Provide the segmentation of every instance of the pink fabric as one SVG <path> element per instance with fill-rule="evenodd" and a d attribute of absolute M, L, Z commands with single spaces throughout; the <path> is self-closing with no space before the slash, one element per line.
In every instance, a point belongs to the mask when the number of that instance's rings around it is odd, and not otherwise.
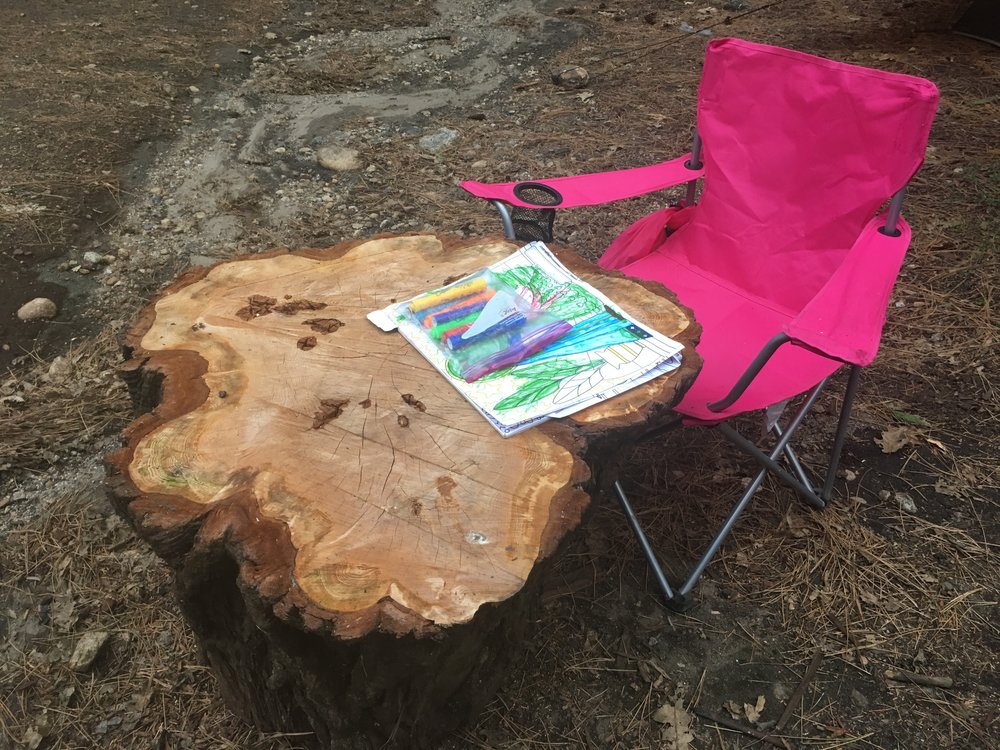
<path fill-rule="evenodd" d="M 936 86 L 926 80 L 839 63 L 792 51 L 731 38 L 709 42 L 699 93 L 698 126 L 704 143 L 705 185 L 694 219 L 676 237 L 675 253 L 751 292 L 800 310 L 824 284 L 880 205 L 905 184 L 921 165 L 938 97 Z"/>
<path fill-rule="evenodd" d="M 690 156 L 683 157 L 649 166 L 615 171 L 527 181 L 550 186 L 559 192 L 564 200 L 553 207 L 566 208 L 599 204 L 644 194 L 676 185 L 703 176 L 703 170 L 687 169 L 684 164 Z M 500 183 L 491 184 L 467 180 L 460 183 L 461 187 L 475 196 L 490 200 L 501 200 L 512 205 L 531 208 L 539 206 L 519 200 L 514 194 L 514 188 L 522 182 Z"/>
<path fill-rule="evenodd" d="M 683 209 L 672 206 L 657 211 L 638 220 L 623 231 L 609 246 L 597 263 L 606 269 L 620 269 L 632 262 L 639 259 L 665 238 L 665 229 L 669 220 Z"/>
<path fill-rule="evenodd" d="M 873 218 L 882 204 L 908 181 L 921 164 L 939 93 L 933 84 L 922 79 L 861 68 L 782 49 L 731 39 L 710 42 L 699 95 L 698 127 L 704 143 L 705 179 L 702 195 L 687 224 L 668 237 L 662 232 L 668 214 L 663 211 L 636 222 L 610 247 L 599 263 L 633 276 L 661 281 L 693 310 L 704 331 L 698 349 L 704 361 L 703 369 L 677 409 L 693 421 L 717 422 L 737 413 L 762 408 L 805 391 L 844 362 L 867 365 L 876 354 L 888 300 L 910 239 L 910 228 L 900 221 L 901 235 L 893 239 L 876 231 L 885 221 Z M 723 398 L 767 341 L 784 330 L 796 343 L 782 346 L 742 397 L 723 413 L 708 412 L 706 404 Z"/>
<path fill-rule="evenodd" d="M 766 342 L 792 321 L 795 313 L 733 287 L 724 280 L 698 268 L 678 262 L 662 247 L 621 269 L 627 275 L 659 281 L 675 292 L 682 303 L 691 307 L 703 331 L 697 349 L 703 360 L 702 369 L 680 403 L 673 409 L 691 419 L 707 423 L 719 422 L 741 412 L 763 408 L 801 392 L 836 370 L 841 363 L 790 344 L 781 347 L 740 399 L 724 412 L 711 413 L 706 406 L 726 395 Z"/>
<path fill-rule="evenodd" d="M 877 230 L 884 225 L 884 214 L 869 222 L 840 265 L 812 300 L 784 327 L 784 331 L 794 340 L 843 361 L 865 366 L 873 361 L 877 352 L 892 287 L 902 265 L 911 236 L 910 227 L 901 218 L 897 225 L 900 237 L 888 237 Z"/>

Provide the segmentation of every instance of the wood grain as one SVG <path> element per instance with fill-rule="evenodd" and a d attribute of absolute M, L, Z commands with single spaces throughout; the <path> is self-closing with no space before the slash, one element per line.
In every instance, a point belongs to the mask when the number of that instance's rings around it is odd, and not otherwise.
<path fill-rule="evenodd" d="M 586 411 L 504 439 L 397 333 L 383 333 L 365 319 L 367 313 L 473 272 L 515 251 L 516 245 L 500 239 L 465 241 L 416 235 L 378 238 L 319 250 L 275 251 L 189 271 L 146 308 L 125 342 L 130 358 L 123 370 L 141 414 L 124 432 L 125 447 L 109 457 L 111 493 L 120 511 L 177 573 L 179 600 L 233 708 L 264 729 L 306 729 L 331 740 L 364 730 L 383 742 L 386 722 L 397 723 L 396 736 L 418 742 L 437 735 L 448 717 L 476 710 L 499 682 L 495 669 L 533 615 L 542 564 L 580 524 L 597 481 L 633 437 L 674 418 L 669 410 L 697 369 L 697 326 L 664 288 L 602 271 L 566 250 L 554 249 L 564 263 L 648 325 L 687 344 L 681 370 Z M 434 646 L 415 646 L 431 636 Z"/>

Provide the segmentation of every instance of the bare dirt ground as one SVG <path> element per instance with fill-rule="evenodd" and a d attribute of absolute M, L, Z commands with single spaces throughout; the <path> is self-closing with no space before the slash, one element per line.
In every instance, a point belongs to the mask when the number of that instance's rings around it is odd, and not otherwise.
<path fill-rule="evenodd" d="M 689 142 L 704 36 L 679 33 L 681 24 L 931 78 L 943 92 L 929 152 L 906 208 L 915 239 L 893 300 L 880 358 L 866 373 L 835 506 L 819 514 L 804 509 L 782 487 L 769 487 L 708 571 L 695 610 L 677 617 L 658 606 L 644 563 L 618 511 L 604 502 L 557 566 L 547 587 L 545 614 L 497 697 L 476 725 L 446 741 L 448 748 L 747 748 L 762 741 L 705 717 L 711 714 L 804 748 L 1000 747 L 996 544 L 1000 510 L 997 280 L 1000 276 L 1000 51 L 947 31 L 959 3 L 933 0 L 739 2 L 483 0 L 399 3 L 201 0 L 193 3 L 36 3 L 8 0 L 0 13 L 0 369 L 0 593 L 0 748 L 287 748 L 308 745 L 308 738 L 262 735 L 226 710 L 171 597 L 170 573 L 113 513 L 103 496 L 101 459 L 131 411 L 115 372 L 118 336 L 149 296 L 184 267 L 281 246 L 318 246 L 382 231 L 497 232 L 495 216 L 456 188 L 457 178 L 516 179 L 640 165 L 680 154 Z M 691 559 L 752 470 L 708 433 L 681 431 L 635 449 L 627 482 L 664 558 Z M 594 258 L 621 227 L 662 201 L 662 197 L 570 212 L 556 222 L 557 239 Z M 23 324 L 12 311 L 39 294 L 56 300 L 61 310 L 53 321 Z M 565 64 L 584 65 L 593 78 L 585 90 L 558 89 L 548 75 Z M 87 636 L 104 642 L 91 664 L 71 669 L 74 651 Z M 899 669 L 951 682 L 944 688 L 890 679 Z M 836 420 L 832 399 L 811 422 L 817 435 Z M 820 445 L 805 443 L 802 456 L 819 464 Z"/>

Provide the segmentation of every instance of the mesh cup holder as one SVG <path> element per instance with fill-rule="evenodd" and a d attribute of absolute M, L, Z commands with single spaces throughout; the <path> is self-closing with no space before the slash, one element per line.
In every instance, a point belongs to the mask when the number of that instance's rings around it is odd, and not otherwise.
<path fill-rule="evenodd" d="M 513 190 L 515 196 L 523 202 L 533 204 L 539 208 L 530 208 L 518 206 L 510 206 L 510 216 L 516 239 L 523 241 L 552 241 L 552 232 L 555 215 L 554 207 L 562 203 L 562 196 L 554 189 L 544 184 L 525 182 L 515 186 Z"/>

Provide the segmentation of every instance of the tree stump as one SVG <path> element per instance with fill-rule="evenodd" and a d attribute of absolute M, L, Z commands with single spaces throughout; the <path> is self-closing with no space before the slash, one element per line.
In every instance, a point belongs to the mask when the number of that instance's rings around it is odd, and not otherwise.
<path fill-rule="evenodd" d="M 674 418 L 669 410 L 699 366 L 693 347 L 699 328 L 663 287 L 604 271 L 558 248 L 560 260 L 642 322 L 687 344 L 680 370 L 578 414 L 504 439 L 398 334 L 381 332 L 365 319 L 366 313 L 477 270 L 514 251 L 517 246 L 504 240 L 457 241 L 425 236 L 382 237 L 320 250 L 278 251 L 191 270 L 149 304 L 127 338 L 125 374 L 140 416 L 124 431 L 124 448 L 108 457 L 111 493 L 119 510 L 175 572 L 179 601 L 230 706 L 262 729 L 312 732 L 319 746 L 423 746 L 476 714 L 503 679 L 504 666 L 538 607 L 540 577 L 560 542 L 578 526 L 601 473 L 631 439 Z"/>

